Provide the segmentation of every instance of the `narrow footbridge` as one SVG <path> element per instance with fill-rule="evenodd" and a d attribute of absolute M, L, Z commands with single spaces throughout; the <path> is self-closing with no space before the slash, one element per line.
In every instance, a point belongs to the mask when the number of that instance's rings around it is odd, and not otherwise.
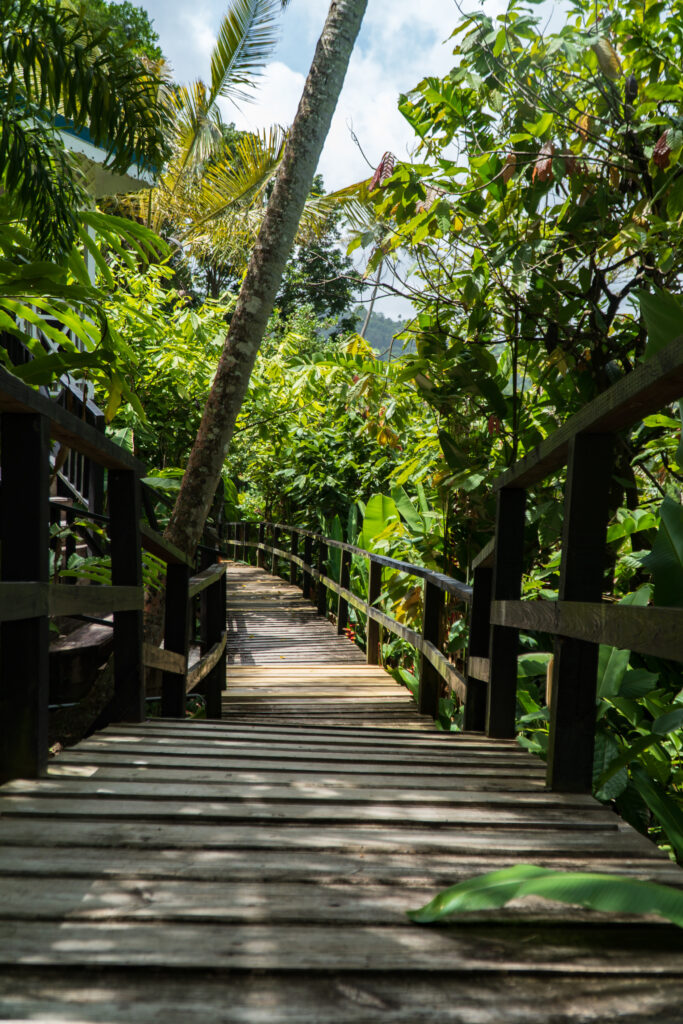
<path fill-rule="evenodd" d="M 581 413 L 579 424 L 502 477 L 495 540 L 473 563 L 472 585 L 291 526 L 242 524 L 232 529 L 230 559 L 205 546 L 198 569 L 140 520 L 139 465 L 41 397 L 0 376 L 3 510 L 0 518 L 1 742 L 4 785 L 0 790 L 0 1020 L 108 1024 L 133 1021 L 319 1024 L 364 1021 L 484 1024 L 683 1021 L 683 933 L 656 918 L 607 915 L 534 898 L 461 916 L 437 927 L 417 927 L 404 914 L 460 880 L 519 862 L 564 869 L 607 872 L 682 886 L 681 868 L 588 793 L 595 717 L 595 657 L 600 641 L 683 661 L 681 610 L 628 608 L 603 603 L 595 563 L 606 526 L 589 515 L 585 496 L 608 486 L 606 436 L 683 389 L 683 345 L 674 365 L 659 356 L 631 376 L 630 390 Z M 47 621 L 56 610 L 86 610 L 113 614 L 114 671 L 110 723 L 47 761 Z M 112 585 L 76 587 L 47 580 L 48 434 L 109 468 Z M 569 456 L 560 600 L 522 601 L 524 490 Z M 518 629 L 557 634 L 548 766 L 522 749 L 513 737 Z M 143 643 L 140 547 L 166 560 L 167 594 L 164 645 Z M 388 615 L 386 583 L 402 572 L 423 583 L 421 629 L 413 629 Z M 398 635 L 420 653 L 415 698 L 381 667 L 382 633 Z M 441 642 L 446 600 L 468 610 L 470 639 L 466 662 L 453 662 Z M 465 701 L 464 731 L 439 731 L 434 722 L 446 696 Z M 161 717 L 147 717 L 142 668 L 161 673 Z M 9 542 L 20 521 L 34 542 L 30 575 Z M 41 485 L 22 505 L 5 503 L 26 477 L 27 464 Z M 207 719 L 185 719 L 186 692 L 204 694 Z M 365 653 L 347 637 L 349 621 L 363 622 Z"/>

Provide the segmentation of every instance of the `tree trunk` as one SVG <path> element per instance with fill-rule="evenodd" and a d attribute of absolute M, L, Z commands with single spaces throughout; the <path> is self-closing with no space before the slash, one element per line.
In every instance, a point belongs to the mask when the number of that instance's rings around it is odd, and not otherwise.
<path fill-rule="evenodd" d="M 196 550 L 219 481 L 226 450 L 232 436 L 236 419 L 244 399 L 252 370 L 274 302 L 341 90 L 351 54 L 367 4 L 367 0 L 333 0 L 316 50 L 262 226 L 252 254 L 200 426 L 165 535 L 167 539 L 190 555 Z"/>

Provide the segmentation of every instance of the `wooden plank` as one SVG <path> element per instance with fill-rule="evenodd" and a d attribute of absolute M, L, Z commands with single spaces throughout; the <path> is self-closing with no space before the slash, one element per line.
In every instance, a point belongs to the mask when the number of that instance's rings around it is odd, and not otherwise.
<path fill-rule="evenodd" d="M 656 654 L 674 660 L 683 660 L 683 612 L 679 608 L 637 607 L 604 603 L 547 601 L 501 601 L 493 603 L 491 613 L 493 621 L 531 631 L 535 630 L 609 645 L 642 653 Z"/>
<path fill-rule="evenodd" d="M 45 417 L 49 424 L 49 434 L 67 447 L 84 455 L 107 468 L 132 470 L 143 476 L 145 471 L 144 465 L 123 448 L 109 439 L 101 432 L 50 399 L 24 384 L 4 368 L 0 366 L 0 410 L 4 413 L 37 414 Z"/>
<path fill-rule="evenodd" d="M 49 583 L 31 582 L 6 581 L 0 583 L 0 622 L 9 622 L 49 615 Z"/>
<path fill-rule="evenodd" d="M 560 808 L 591 812 L 602 818 L 605 824 L 613 825 L 604 807 L 586 795 L 526 791 L 522 784 L 514 791 L 500 791 L 489 782 L 487 786 L 480 778 L 475 787 L 452 787 L 449 791 L 414 785 L 401 788 L 384 786 L 380 779 L 374 779 L 371 787 L 363 787 L 354 782 L 338 785 L 327 778 L 321 781 L 316 778 L 299 779 L 296 785 L 268 781 L 252 782 L 247 781 L 215 782 L 208 788 L 205 782 L 136 780 L 60 775 L 40 780 L 39 785 L 31 780 L 16 780 L 5 785 L 1 797 L 48 797 L 46 811 L 53 797 L 103 801 L 124 800 L 195 801 L 200 807 L 209 801 L 213 805 L 218 801 L 265 801 L 283 804 L 315 802 L 326 805 L 371 804 L 429 806 L 535 809 L 540 807 L 552 811 Z"/>
<path fill-rule="evenodd" d="M 242 802 L 211 801 L 201 808 L 202 821 L 206 823 L 257 822 L 294 825 L 312 822 L 341 825 L 374 824 L 432 826 L 486 827 L 495 831 L 508 826 L 542 830 L 571 831 L 582 830 L 617 833 L 617 826 L 613 814 L 596 804 L 595 808 L 579 809 L 557 806 L 525 807 L 518 801 L 510 801 L 506 807 L 489 800 L 490 794 L 484 794 L 478 803 L 450 805 L 373 802 L 364 803 L 352 802 L 347 803 L 268 800 L 255 798 Z M 180 800 L 154 798 L 151 792 L 148 798 L 119 798 L 100 793 L 88 801 L 79 790 L 78 796 L 51 795 L 48 800 L 32 794 L 17 795 L 10 792 L 0 797 L 0 814 L 4 817 L 28 816 L 49 817 L 63 816 L 78 819 L 98 820 L 165 821 L 170 818 L 191 822 L 197 818 L 199 807 Z"/>
<path fill-rule="evenodd" d="M 198 685 L 201 681 L 205 679 L 220 660 L 226 647 L 226 634 L 223 633 L 222 638 L 214 644 L 194 667 L 187 673 L 186 690 L 188 692 Z"/>
<path fill-rule="evenodd" d="M 283 925 L 324 925 L 334 918 L 335 926 L 403 926 L 406 908 L 424 905 L 434 896 L 434 884 L 414 883 L 409 888 L 358 882 L 351 884 L 326 879 L 324 885 L 276 879 L 269 884 L 260 881 L 196 880 L 156 880 L 146 877 L 89 879 L 85 901 L 83 879 L 60 878 L 57 886 L 54 878 L 26 877 L 20 874 L 7 877 L 8 894 L 0 907 L 0 921 L 52 923 L 56 917 L 72 922 L 156 922 L 162 931 L 169 921 L 230 925 L 260 924 Z M 469 912 L 466 926 L 514 922 L 514 926 L 585 924 L 591 927 L 619 924 L 641 927 L 645 921 L 656 924 L 661 920 L 655 915 L 645 916 L 603 913 L 572 907 L 533 896 L 506 908 Z M 457 873 L 452 884 L 464 879 Z"/>
<path fill-rule="evenodd" d="M 192 566 L 193 562 L 181 550 L 171 543 L 141 520 L 140 527 L 141 541 L 143 548 L 168 564 L 178 564 Z"/>
<path fill-rule="evenodd" d="M 105 860 L 100 849 L 86 846 L 42 847 L 5 845 L 0 850 L 0 875 L 18 878 L 101 880 L 122 878 L 127 879 L 220 882 L 237 881 L 343 883 L 349 888 L 380 883 L 408 887 L 415 885 L 447 886 L 475 875 L 513 865 L 518 861 L 516 855 L 494 850 L 481 853 L 463 853 L 457 859 L 445 852 L 399 853 L 385 851 L 381 858 L 365 856 L 362 850 L 343 851 L 255 849 L 213 849 L 202 854 L 191 848 L 150 849 L 143 859 L 135 848 L 119 847 L 113 849 Z M 622 876 L 681 886 L 681 872 L 678 866 L 660 858 L 632 857 L 608 862 L 608 869 Z M 605 871 L 605 862 L 599 857 L 551 853 L 538 859 L 538 866 L 561 870 L 597 872 Z"/>
<path fill-rule="evenodd" d="M 187 667 L 186 660 L 184 656 L 175 652 L 169 651 L 148 643 L 144 643 L 143 648 L 143 657 L 145 666 L 151 668 L 183 675 L 186 673 Z"/>
<path fill-rule="evenodd" d="M 235 925 L 228 929 L 218 925 L 168 922 L 151 937 L 148 924 L 113 921 L 107 922 L 105 938 L 99 925 L 79 922 L 0 922 L 0 963 L 10 966 L 19 962 L 35 965 L 78 966 L 85 960 L 92 966 L 155 967 L 228 970 L 329 971 L 343 963 L 345 970 L 438 970 L 468 975 L 473 972 L 506 971 L 526 973 L 553 971 L 582 978 L 590 974 L 600 977 L 637 973 L 643 976 L 680 975 L 683 965 L 677 929 L 671 925 L 640 925 L 621 929 L 598 925 L 568 930 L 551 926 L 475 925 L 428 929 L 405 924 L 381 926 L 273 925 Z"/>
<path fill-rule="evenodd" d="M 567 462 L 570 439 L 578 433 L 604 434 L 615 433 L 660 410 L 683 395 L 683 338 L 679 338 L 628 374 L 569 419 L 535 449 L 497 479 L 494 487 L 527 487 L 541 480 Z"/>
<path fill-rule="evenodd" d="M 117 970 L 89 974 L 87 996 L 83 994 L 83 971 L 61 967 L 59 972 L 23 966 L 20 974 L 10 969 L 0 973 L 0 1003 L 8 1019 L 40 1020 L 50 1024 L 128 1024 L 133 1018 L 137 1024 L 185 1024 L 194 1020 L 221 1021 L 228 1006 L 231 1024 L 273 1024 L 276 1012 L 278 1024 L 347 1024 L 351 1021 L 383 1020 L 401 1024 L 520 1024 L 519 1007 L 524 1006 L 524 1024 L 544 1024 L 594 1020 L 614 1024 L 653 1021 L 682 1024 L 683 982 L 676 977 L 640 978 L 636 975 L 611 975 L 607 980 L 594 975 L 563 977 L 556 971 L 534 974 L 489 971 L 483 984 L 481 975 L 413 971 L 342 971 L 283 974 L 256 972 L 167 971 L 155 975 L 159 986 L 151 987 L 148 973 Z"/>
<path fill-rule="evenodd" d="M 190 578 L 189 585 L 189 596 L 191 600 L 204 590 L 218 581 L 224 574 L 227 568 L 227 563 L 214 564 L 204 570 L 200 573 Z"/>
<path fill-rule="evenodd" d="M 3 845 L 44 844 L 47 822 L 59 820 L 59 828 L 50 830 L 50 844 L 55 847 L 84 846 L 101 849 L 134 848 L 141 850 L 183 848 L 205 851 L 243 849 L 358 851 L 368 854 L 438 852 L 454 857 L 496 848 L 507 855 L 534 862 L 540 856 L 589 855 L 619 864 L 623 858 L 651 856 L 659 860 L 662 856 L 653 844 L 630 828 L 621 831 L 615 816 L 616 828 L 607 830 L 578 828 L 558 830 L 515 825 L 495 827 L 427 826 L 383 822 L 381 827 L 367 823 L 351 825 L 344 823 L 313 824 L 260 822 L 257 829 L 251 824 L 186 819 L 181 821 L 150 821 L 121 817 L 110 818 L 64 817 L 42 818 L 31 814 L 0 818 L 0 839 Z"/>
<path fill-rule="evenodd" d="M 305 792 L 312 786 L 329 786 L 333 789 L 367 791 L 371 786 L 386 791 L 398 788 L 407 795 L 419 790 L 460 791 L 493 789 L 515 793 L 537 792 L 545 787 L 541 774 L 521 771 L 501 779 L 499 770 L 462 770 L 445 775 L 442 771 L 419 767 L 407 777 L 398 767 L 369 772 L 367 768 L 342 772 L 311 762 L 302 762 L 285 768 L 276 761 L 260 762 L 257 768 L 248 768 L 238 762 L 231 764 L 228 758 L 211 767 L 188 767 L 171 758 L 155 763 L 111 762 L 96 758 L 63 761 L 61 757 L 49 765 L 49 777 L 56 779 L 65 776 L 95 779 L 100 782 L 123 781 L 145 783 L 201 783 L 206 794 L 208 786 L 215 793 L 215 787 L 253 784 L 282 786 L 294 784 Z M 225 784 L 225 770 L 230 772 L 231 782 Z"/>
<path fill-rule="evenodd" d="M 51 584 L 48 591 L 48 614 L 66 616 L 83 613 L 99 616 L 113 612 L 132 611 L 142 611 L 144 602 L 144 590 L 142 586 L 107 586 L 91 585 L 77 586 L 66 584 Z"/>

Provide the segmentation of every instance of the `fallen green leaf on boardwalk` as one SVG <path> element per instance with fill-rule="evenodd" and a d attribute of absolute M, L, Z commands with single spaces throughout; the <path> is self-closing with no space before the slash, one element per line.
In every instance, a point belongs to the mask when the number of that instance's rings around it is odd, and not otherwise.
<path fill-rule="evenodd" d="M 478 876 L 444 890 L 422 908 L 407 912 L 409 918 L 416 923 L 425 924 L 437 922 L 452 914 L 500 908 L 515 898 L 532 895 L 605 912 L 636 914 L 655 914 L 683 928 L 683 891 L 668 886 L 607 874 L 557 871 L 525 864 L 519 865 Z"/>

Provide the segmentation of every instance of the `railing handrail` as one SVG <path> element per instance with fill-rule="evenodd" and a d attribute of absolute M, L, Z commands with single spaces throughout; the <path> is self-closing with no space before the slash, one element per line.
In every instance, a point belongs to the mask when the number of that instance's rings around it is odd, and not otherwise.
<path fill-rule="evenodd" d="M 472 601 L 472 587 L 456 579 L 429 568 L 378 554 L 346 542 L 340 541 L 310 530 L 290 524 L 272 523 L 268 521 L 246 522 L 228 522 L 225 526 L 262 525 L 269 528 L 308 537 L 317 541 L 321 541 L 327 546 L 355 555 L 366 558 L 385 568 L 389 568 L 429 581 L 441 590 L 459 598 L 464 604 Z"/>

